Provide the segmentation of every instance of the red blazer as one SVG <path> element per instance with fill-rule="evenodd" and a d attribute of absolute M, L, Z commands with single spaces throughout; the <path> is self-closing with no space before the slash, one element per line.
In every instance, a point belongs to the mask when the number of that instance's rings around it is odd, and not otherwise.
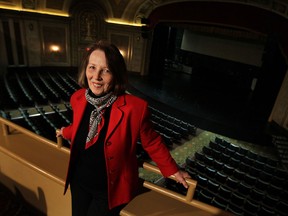
<path fill-rule="evenodd" d="M 108 193 L 109 207 L 112 208 L 122 204 L 127 203 L 136 195 L 138 184 L 138 165 L 136 155 L 136 144 L 139 137 L 143 147 L 148 153 L 151 158 L 157 165 L 165 177 L 172 175 L 178 171 L 178 167 L 165 145 L 160 135 L 154 131 L 152 123 L 149 119 L 150 115 L 148 111 L 148 103 L 140 98 L 127 94 L 118 97 L 111 107 L 111 111 L 110 120 L 104 144 L 104 152 L 106 161 L 108 184 Z M 63 129 L 63 137 L 67 139 L 71 140 L 71 156 L 73 151 L 73 142 L 79 125 L 87 103 L 85 96 L 85 89 L 80 89 L 72 95 L 70 102 L 73 110 L 73 123 L 69 126 Z M 69 183 L 66 179 L 66 190 Z"/>

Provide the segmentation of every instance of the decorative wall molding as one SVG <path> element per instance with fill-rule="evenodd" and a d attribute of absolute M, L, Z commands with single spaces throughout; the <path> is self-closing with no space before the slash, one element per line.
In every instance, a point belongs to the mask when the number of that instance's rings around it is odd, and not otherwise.
<path fill-rule="evenodd" d="M 70 53 L 68 44 L 69 44 L 68 30 L 68 26 L 64 24 L 47 23 L 42 23 L 41 28 L 42 45 L 43 49 L 43 54 L 42 59 L 43 65 L 57 65 L 66 66 L 70 65 L 70 58 L 69 53 Z"/>

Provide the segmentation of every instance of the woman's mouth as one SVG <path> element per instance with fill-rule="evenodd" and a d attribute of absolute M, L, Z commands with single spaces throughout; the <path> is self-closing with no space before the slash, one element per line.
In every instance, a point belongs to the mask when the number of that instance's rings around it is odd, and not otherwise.
<path fill-rule="evenodd" d="M 97 88 L 101 87 L 102 85 L 101 84 L 93 83 L 92 84 L 93 86 Z"/>

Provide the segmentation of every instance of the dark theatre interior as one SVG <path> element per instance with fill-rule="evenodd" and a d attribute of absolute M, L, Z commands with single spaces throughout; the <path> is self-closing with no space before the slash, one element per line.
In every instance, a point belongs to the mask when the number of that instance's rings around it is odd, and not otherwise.
<path fill-rule="evenodd" d="M 199 1 L 99 0 L 46 0 L 42 1 L 32 0 L 0 0 L 0 122 L 4 129 L 7 120 L 39 136 L 56 143 L 55 130 L 71 123 L 72 113 L 69 101 L 72 94 L 80 88 L 77 82 L 77 75 L 83 53 L 96 40 L 105 39 L 116 45 L 123 55 L 127 65 L 129 80 L 128 92 L 149 101 L 151 117 L 156 129 L 163 137 L 167 146 L 172 151 L 181 152 L 186 143 L 195 143 L 191 154 L 183 156 L 179 165 L 184 169 L 198 182 L 194 195 L 195 199 L 235 215 L 287 215 L 288 207 L 288 87 L 287 66 L 288 48 L 288 0 L 246 1 Z M 15 186 L 12 190 L 10 185 L 22 185 L 5 173 L 6 162 L 3 158 L 0 162 L 0 215 L 6 216 L 19 215 L 23 216 L 48 215 L 49 209 L 36 206 Z M 168 179 L 159 178 L 158 184 L 184 195 L 186 190 Z M 138 160 L 151 161 L 139 143 Z M 2 155 L 8 154 L 5 148 L 6 136 L 1 136 L 0 151 Z M 211 134 L 208 141 L 196 143 L 204 133 Z M 63 147 L 69 149 L 69 143 L 63 139 Z M 240 143 L 248 144 L 249 149 Z"/>

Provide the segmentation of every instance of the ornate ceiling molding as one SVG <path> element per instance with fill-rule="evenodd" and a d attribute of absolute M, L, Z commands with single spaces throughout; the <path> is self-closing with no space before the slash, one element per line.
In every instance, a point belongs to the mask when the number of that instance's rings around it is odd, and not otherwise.
<path fill-rule="evenodd" d="M 259 0 L 226 0 L 222 1 L 216 0 L 211 0 L 209 1 L 218 2 L 223 2 L 234 3 L 245 4 L 257 7 L 268 10 L 274 13 L 276 13 L 287 18 L 288 18 L 288 1 L 286 0 L 265 0 L 267 1 Z M 144 0 L 140 6 L 136 9 L 134 9 L 135 13 L 133 20 L 136 21 L 140 19 L 138 18 L 147 18 L 151 13 L 154 10 L 158 7 L 174 3 L 200 1 L 198 0 L 177 0 Z M 207 1 L 205 0 L 200 0 L 203 1 Z"/>
<path fill-rule="evenodd" d="M 111 19 L 115 18 L 119 19 L 123 19 L 123 21 L 134 23 L 138 23 L 142 18 L 147 18 L 151 13 L 151 12 L 157 8 L 168 4 L 186 2 L 190 2 L 209 1 L 207 0 L 124 0 L 119 1 L 113 0 L 89 0 L 88 2 L 96 3 L 102 6 L 105 11 L 107 15 L 107 19 Z M 19 11 L 24 11 L 38 13 L 44 13 L 53 15 L 64 16 L 69 16 L 69 12 L 71 8 L 74 5 L 80 2 L 87 2 L 86 0 L 61 0 L 57 1 L 57 0 L 52 1 L 52 3 L 48 0 L 44 0 L 39 1 L 35 0 L 2 0 L 0 3 L 0 8 Z M 268 10 L 272 12 L 288 18 L 288 0 L 221 0 L 208 0 L 211 2 L 223 2 L 243 4 L 249 5 L 260 8 Z M 53 2 L 55 2 L 55 7 L 53 6 Z M 62 6 L 62 8 L 59 8 L 59 5 Z M 61 5 L 58 3 L 62 1 Z M 49 4 L 46 3 L 49 1 Z"/>

